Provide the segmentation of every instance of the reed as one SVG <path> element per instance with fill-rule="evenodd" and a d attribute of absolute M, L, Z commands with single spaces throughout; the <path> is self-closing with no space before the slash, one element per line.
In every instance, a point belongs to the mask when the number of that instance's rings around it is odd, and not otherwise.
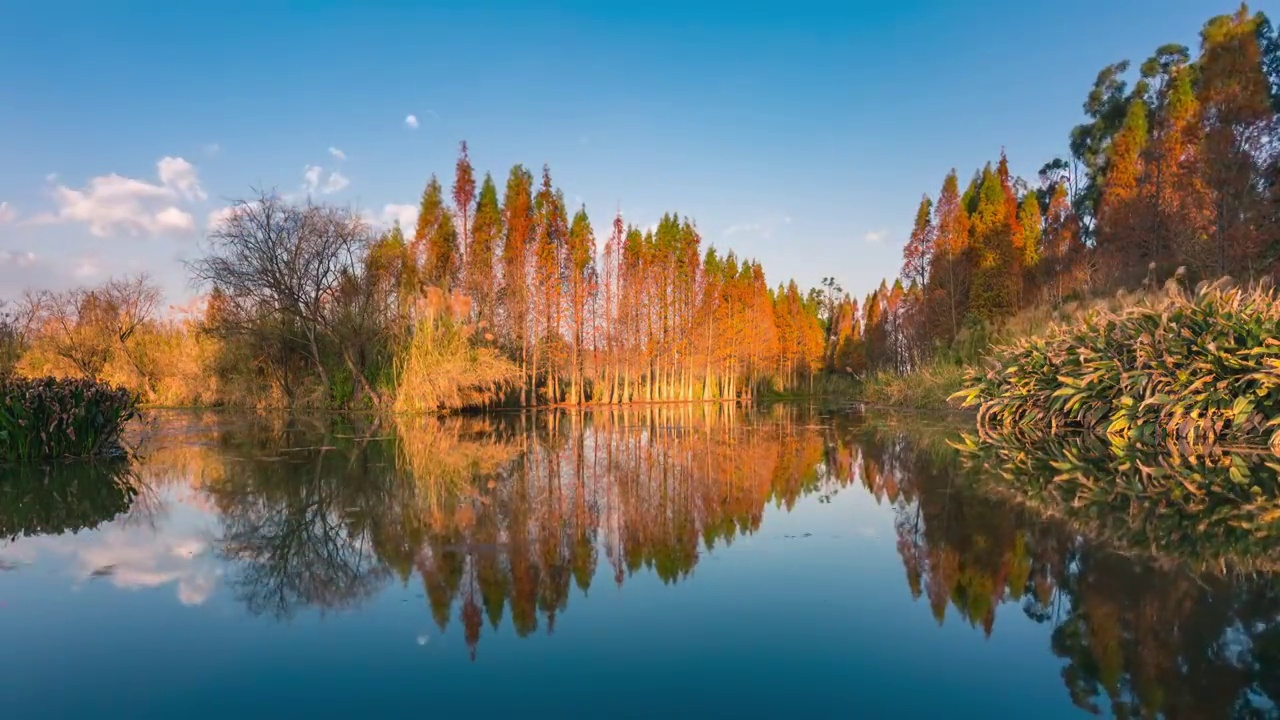
<path fill-rule="evenodd" d="M 1180 444 L 1194 448 L 1268 445 L 1280 451 L 1280 310 L 1274 289 L 1268 284 L 1238 288 L 1225 279 L 1188 294 L 1174 289 L 1157 300 L 1146 301 L 1117 312 L 1103 310 L 1088 314 L 1075 324 L 1054 326 L 1041 336 L 1025 338 L 994 350 L 987 367 L 969 370 L 964 389 L 951 396 L 951 401 L 978 410 L 978 432 L 985 441 L 1000 437 L 1035 438 L 1078 430 L 1106 436 L 1113 442 Z"/>
<path fill-rule="evenodd" d="M 127 422 L 137 416 L 139 400 L 137 395 L 125 389 L 89 380 L 72 380 L 47 377 L 38 379 L 8 378 L 0 381 L 0 460 L 11 462 L 118 454 L 122 450 L 121 435 Z"/>
<path fill-rule="evenodd" d="M 480 328 L 449 320 L 428 317 L 418 322 L 406 343 L 397 366 L 393 408 L 396 413 L 427 413 L 492 406 L 499 403 L 508 389 L 514 386 L 520 377 L 520 369 L 491 347 L 473 342 L 473 336 Z"/>

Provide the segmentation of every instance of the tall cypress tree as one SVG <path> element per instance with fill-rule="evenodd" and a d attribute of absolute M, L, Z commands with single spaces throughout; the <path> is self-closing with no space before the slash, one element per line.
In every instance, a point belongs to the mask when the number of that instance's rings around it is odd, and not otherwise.
<path fill-rule="evenodd" d="M 497 286 L 494 267 L 495 253 L 503 234 L 503 219 L 496 187 L 490 175 L 486 173 L 482 183 L 475 215 L 470 250 L 467 256 L 466 285 L 468 293 L 475 298 L 478 315 L 487 320 L 493 321 L 493 309 L 494 291 Z"/>

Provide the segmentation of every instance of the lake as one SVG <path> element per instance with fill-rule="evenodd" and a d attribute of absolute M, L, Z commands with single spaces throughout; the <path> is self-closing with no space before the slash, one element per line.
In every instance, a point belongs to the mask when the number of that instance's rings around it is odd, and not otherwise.
<path fill-rule="evenodd" d="M 1154 716 L 1177 718 L 1274 717 L 1280 692 L 1280 588 L 1271 576 L 1196 572 L 1097 542 L 1065 524 L 979 492 L 959 469 L 947 423 L 889 416 L 829 413 L 786 404 L 755 410 L 708 404 L 569 413 L 548 412 L 389 421 L 157 411 L 135 432 L 140 456 L 129 465 L 7 470 L 0 477 L 0 674 L 6 718 L 291 716 L 876 718 Z"/>

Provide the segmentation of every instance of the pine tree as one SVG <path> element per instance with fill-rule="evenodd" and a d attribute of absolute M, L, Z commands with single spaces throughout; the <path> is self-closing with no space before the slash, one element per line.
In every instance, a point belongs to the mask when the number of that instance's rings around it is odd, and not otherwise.
<path fill-rule="evenodd" d="M 1040 260 L 1041 245 L 1043 230 L 1043 222 L 1039 200 L 1034 192 L 1027 192 L 1018 208 L 1018 220 L 1017 225 L 1020 236 L 1017 246 L 1021 249 L 1020 266 L 1023 270 L 1022 282 L 1023 304 L 1029 299 L 1034 299 L 1039 289 L 1035 281 Z"/>
<path fill-rule="evenodd" d="M 1146 274 L 1145 262 L 1151 259 L 1137 254 L 1142 246 L 1141 237 L 1145 219 L 1141 200 L 1143 177 L 1143 157 L 1148 135 L 1147 106 L 1145 100 L 1135 96 L 1129 104 L 1124 123 L 1111 144 L 1097 214 L 1097 244 L 1107 263 L 1123 274 L 1117 278 L 1122 282 L 1133 281 L 1133 273 Z"/>
<path fill-rule="evenodd" d="M 584 401 L 583 367 L 582 362 L 588 307 L 595 292 L 596 278 L 595 255 L 595 237 L 584 206 L 575 213 L 569 231 L 566 251 L 568 263 L 569 291 L 570 302 L 569 307 L 573 336 L 570 349 L 572 354 L 570 364 L 572 375 L 568 401 L 576 404 Z"/>
<path fill-rule="evenodd" d="M 1212 270 L 1217 274 L 1257 272 L 1262 245 L 1259 229 L 1267 209 L 1260 179 L 1271 167 L 1271 144 L 1277 130 L 1276 115 L 1270 101 L 1270 83 L 1265 73 L 1257 31 L 1260 18 L 1250 15 L 1244 4 L 1235 14 L 1216 17 L 1207 22 L 1201 33 L 1200 80 L 1197 93 L 1204 123 L 1202 174 L 1208 195 L 1210 241 L 1215 252 Z"/>
<path fill-rule="evenodd" d="M 1065 183 L 1058 182 L 1052 186 L 1052 192 L 1045 218 L 1045 229 L 1042 243 L 1041 262 L 1043 281 L 1053 304 L 1060 304 L 1069 292 L 1075 291 L 1076 263 L 1085 249 L 1080 237 L 1078 222 L 1069 197 L 1069 191 Z"/>
<path fill-rule="evenodd" d="M 903 262 L 901 276 L 912 282 L 925 283 L 929 275 L 935 243 L 932 200 L 925 194 L 921 200 L 910 237 L 903 250 Z"/>
<path fill-rule="evenodd" d="M 478 313 L 481 318 L 492 321 L 494 317 L 493 310 L 494 293 L 496 286 L 495 265 L 495 253 L 503 235 L 503 218 L 496 187 L 490 175 L 486 173 L 481 187 L 474 220 L 470 249 L 467 255 L 467 265 L 465 286 L 468 292 L 475 300 Z"/>
<path fill-rule="evenodd" d="M 455 180 L 452 190 L 454 209 L 457 217 L 459 243 L 458 252 L 461 266 L 469 268 L 469 259 L 472 230 L 471 226 L 476 188 L 473 169 L 469 159 L 466 140 L 460 142 L 459 156 L 455 169 Z M 466 287 L 467 292 L 471 292 L 472 288 Z"/>
<path fill-rule="evenodd" d="M 531 325 L 531 302 L 530 293 L 533 221 L 532 176 L 521 164 L 511 167 L 506 186 L 502 207 L 505 230 L 505 236 L 502 251 L 502 265 L 501 298 L 504 314 L 502 325 L 509 349 L 518 354 L 525 381 L 520 390 L 520 404 L 525 405 L 528 401 L 528 365 L 530 353 Z"/>
<path fill-rule="evenodd" d="M 433 174 L 422 196 L 412 250 L 416 260 L 422 268 L 422 278 L 427 284 L 447 290 L 455 283 L 458 275 L 457 236 L 451 213 L 445 204 L 441 185 Z"/>
<path fill-rule="evenodd" d="M 935 210 L 935 246 L 932 254 L 933 262 L 927 286 L 941 297 L 941 306 L 948 322 L 948 343 L 953 343 L 957 337 L 960 323 L 967 311 L 970 282 L 969 219 L 964 202 L 959 193 L 957 172 L 953 169 L 946 177 Z"/>
<path fill-rule="evenodd" d="M 975 266 L 970 299 L 970 312 L 979 318 L 990 321 L 1011 315 L 1016 306 L 1016 276 L 1018 264 L 1012 237 L 1012 224 L 1008 217 L 1008 205 L 1000 178 L 989 164 L 983 170 L 970 232 Z"/>

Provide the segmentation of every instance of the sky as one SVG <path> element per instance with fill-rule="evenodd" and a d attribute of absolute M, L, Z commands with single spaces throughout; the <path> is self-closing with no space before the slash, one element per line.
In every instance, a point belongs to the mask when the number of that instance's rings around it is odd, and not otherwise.
<path fill-rule="evenodd" d="M 184 2 L 13 0 L 0 5 L 0 299 L 25 290 L 93 284 L 122 273 L 150 272 L 175 304 L 195 296 L 182 261 L 198 257 L 216 213 L 259 188 L 351 206 L 376 223 L 409 218 L 432 172 L 450 185 L 459 141 L 467 140 L 476 170 L 491 172 L 500 189 L 515 162 L 537 171 L 545 162 L 571 205 L 585 204 L 602 245 L 614 211 L 643 228 L 671 210 L 695 220 L 705 243 L 760 260 L 771 284 L 793 278 L 806 288 L 831 275 L 848 291 L 862 295 L 896 272 L 921 194 L 935 195 L 953 166 L 965 177 L 1006 149 L 1014 173 L 1033 179 L 1043 162 L 1066 154 L 1069 129 L 1082 120 L 1081 104 L 1101 67 L 1126 57 L 1138 64 L 1163 42 L 1195 45 L 1205 19 L 1238 6 L 1217 0 L 937 1 L 639 2 Z"/>

